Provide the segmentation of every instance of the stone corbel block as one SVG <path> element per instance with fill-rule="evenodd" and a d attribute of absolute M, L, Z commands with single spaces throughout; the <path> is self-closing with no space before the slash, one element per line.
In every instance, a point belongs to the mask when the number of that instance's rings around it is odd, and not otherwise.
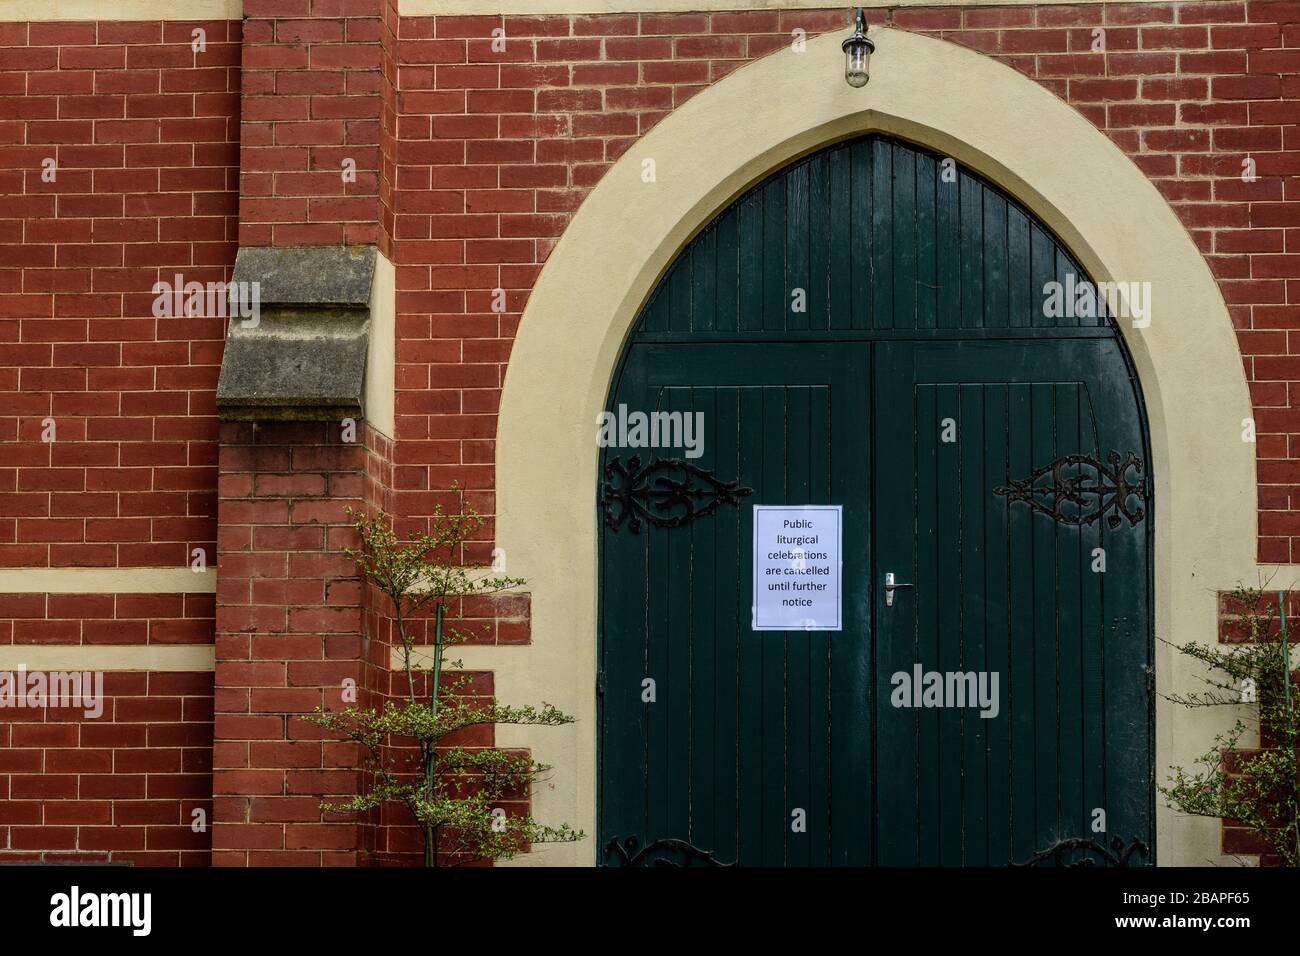
<path fill-rule="evenodd" d="M 217 392 L 218 416 L 223 420 L 263 421 L 330 420 L 364 416 L 365 381 L 371 324 L 371 293 L 375 277 L 377 252 L 374 246 L 346 247 L 240 247 L 231 285 L 243 308 L 232 308 Z"/>

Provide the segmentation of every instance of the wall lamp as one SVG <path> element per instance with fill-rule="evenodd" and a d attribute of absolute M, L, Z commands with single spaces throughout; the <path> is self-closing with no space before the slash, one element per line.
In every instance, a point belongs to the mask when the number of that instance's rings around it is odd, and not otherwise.
<path fill-rule="evenodd" d="M 866 35 L 868 29 L 863 8 L 857 7 L 855 17 L 855 29 L 853 34 L 842 42 L 842 48 L 846 56 L 845 71 L 846 82 L 853 88 L 860 88 L 866 85 L 869 79 L 869 59 L 875 48 L 875 43 Z"/>

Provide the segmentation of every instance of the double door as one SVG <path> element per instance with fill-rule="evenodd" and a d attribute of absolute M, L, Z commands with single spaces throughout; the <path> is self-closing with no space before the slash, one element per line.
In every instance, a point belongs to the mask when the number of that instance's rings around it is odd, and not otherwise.
<path fill-rule="evenodd" d="M 614 428 L 605 436 L 600 475 L 599 861 L 606 864 L 875 865 L 999 865 L 1034 862 L 1113 862 L 1139 844 L 1150 862 L 1152 828 L 1149 487 L 1140 403 L 1115 337 L 1086 333 L 1073 336 L 630 345 L 611 399 L 611 422 L 641 413 L 659 428 Z M 754 631 L 754 505 L 841 505 L 839 630 Z"/>

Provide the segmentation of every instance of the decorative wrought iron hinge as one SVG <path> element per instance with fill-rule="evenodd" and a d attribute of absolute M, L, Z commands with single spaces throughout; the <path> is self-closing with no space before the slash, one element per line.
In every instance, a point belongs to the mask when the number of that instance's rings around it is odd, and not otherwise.
<path fill-rule="evenodd" d="M 1146 484 L 1142 460 L 1132 451 L 1122 458 L 1119 452 L 1111 450 L 1105 463 L 1089 455 L 1065 455 L 1035 470 L 1025 479 L 1011 479 L 1009 486 L 995 487 L 994 494 L 1007 497 L 1009 502 L 1022 501 L 1035 511 L 1050 517 L 1056 522 L 1078 526 L 1090 525 L 1104 517 L 1109 527 L 1116 530 L 1125 519 L 1133 527 L 1145 518 Z"/>
<path fill-rule="evenodd" d="M 617 456 L 605 465 L 601 502 L 604 524 L 617 532 L 625 522 L 632 533 L 639 533 L 643 520 L 661 528 L 676 528 L 713 513 L 723 504 L 739 504 L 740 499 L 753 494 L 753 489 L 740 486 L 738 481 L 722 480 L 682 459 L 672 458 L 656 459 L 643 467 L 639 456 L 632 456 L 625 466 Z"/>
<path fill-rule="evenodd" d="M 1145 858 L 1150 854 L 1147 845 L 1135 836 L 1127 847 L 1118 835 L 1111 837 L 1108 847 L 1093 839 L 1073 838 L 1062 840 L 1043 850 L 1038 851 L 1025 862 L 1010 862 L 1012 867 L 1027 867 L 1038 866 L 1049 860 L 1056 866 L 1067 867 L 1091 867 L 1099 864 L 1087 854 L 1096 854 L 1104 864 L 1115 866 L 1127 866 L 1135 853 L 1139 853 Z M 1075 850 L 1083 851 L 1084 856 L 1067 863 L 1065 853 Z"/>
<path fill-rule="evenodd" d="M 616 837 L 610 839 L 605 846 L 605 856 L 607 860 L 613 855 L 616 865 L 631 866 L 686 867 L 693 861 L 703 865 L 715 867 L 732 867 L 735 863 L 724 863 L 716 859 L 710 851 L 703 850 L 681 839 L 671 838 L 659 839 L 643 847 L 639 847 L 639 838 L 634 836 L 621 839 Z M 679 853 L 685 858 L 685 862 L 677 862 L 663 854 Z"/>

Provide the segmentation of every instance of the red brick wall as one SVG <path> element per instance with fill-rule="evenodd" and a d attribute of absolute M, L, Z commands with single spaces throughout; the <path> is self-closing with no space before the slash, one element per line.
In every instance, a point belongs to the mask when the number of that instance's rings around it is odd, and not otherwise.
<path fill-rule="evenodd" d="M 211 644 L 214 606 L 213 595 L 204 593 L 177 594 L 25 594 L 0 594 L 0 645 L 144 645 Z"/>
<path fill-rule="evenodd" d="M 88 719 L 83 710 L 63 708 L 0 708 L 0 863 L 44 858 L 110 861 L 155 865 L 207 865 L 211 838 L 212 675 L 208 673 L 105 673 L 103 715 Z M 212 594 L 0 594 L 0 645 L 39 647 L 54 645 L 190 645 L 211 643 L 214 603 Z M 192 828 L 196 808 L 204 813 L 197 831 Z"/>
<path fill-rule="evenodd" d="M 103 716 L 89 720 L 80 708 L 5 708 L 0 719 L 0 863 L 43 861 L 107 861 L 151 865 L 208 865 L 211 840 L 212 675 L 207 673 L 121 672 L 104 674 Z"/>
<path fill-rule="evenodd" d="M 376 243 L 387 253 L 380 226 L 379 179 L 381 151 L 384 11 L 388 0 L 301 0 L 250 0 L 245 6 L 242 82 L 240 201 L 240 241 L 243 246 Z M 341 165 L 348 159 L 353 163 L 355 181 L 345 181 Z"/>
<path fill-rule="evenodd" d="M 217 281 L 227 278 L 235 250 L 239 23 L 0 23 L 0 443 L 0 567 L 73 566 L 183 566 L 196 546 L 211 551 L 215 536 L 215 422 L 213 400 L 225 325 L 219 318 L 154 318 L 152 286 L 158 280 Z M 193 29 L 206 30 L 206 51 L 196 54 L 190 46 Z M 58 161 L 56 182 L 42 182 L 42 160 Z M 46 417 L 55 421 L 55 441 L 40 440 Z"/>
<path fill-rule="evenodd" d="M 362 506 L 366 450 L 362 442 L 343 443 L 339 426 L 331 422 L 227 423 L 222 426 L 214 759 L 215 824 L 214 865 L 355 865 L 359 839 L 355 821 L 319 810 L 322 798 L 342 802 L 358 792 L 357 747 L 335 741 L 294 715 L 342 707 L 344 680 L 356 682 L 358 706 L 367 706 L 361 635 L 361 586 L 352 563 L 339 550 L 356 542 L 344 509 Z"/>
<path fill-rule="evenodd" d="M 394 477 L 399 515 L 427 515 L 438 490 L 459 479 L 488 511 L 492 504 L 495 417 L 511 341 L 536 275 L 589 188 L 628 146 L 670 110 L 741 64 L 789 42 L 790 30 L 844 30 L 847 13 L 839 10 L 662 15 L 403 18 L 398 49 L 399 73 L 395 255 L 398 266 L 397 448 Z M 1260 559 L 1300 562 L 1300 510 L 1290 510 L 1300 487 L 1300 341 L 1293 341 L 1300 314 L 1300 3 L 1222 2 L 870 11 L 868 20 L 932 34 L 994 55 L 1065 99 L 1096 124 L 1150 176 L 1174 207 L 1215 270 L 1238 332 L 1260 432 Z M 490 30 L 506 27 L 507 54 L 490 52 Z M 1248 153 L 1257 163 L 1258 182 L 1241 182 L 1241 162 Z M 492 289 L 507 289 L 508 313 L 491 312 Z M 1093 27 L 1104 27 L 1107 53 L 1091 53 Z"/>
<path fill-rule="evenodd" d="M 195 547 L 215 558 L 216 423 L 213 400 L 225 323 L 213 318 L 154 318 L 152 284 L 181 272 L 187 282 L 228 278 L 235 252 L 239 23 L 0 23 L 0 567 L 185 567 Z M 211 674 L 107 673 L 107 712 L 91 721 L 78 712 L 4 711 L 0 725 L 0 859 L 12 861 L 48 853 L 164 865 L 207 863 L 211 836 Z M 210 594 L 0 595 L 0 644 L 210 644 L 214 603 Z M 193 29 L 205 30 L 207 48 L 198 54 L 190 47 Z M 42 161 L 57 161 L 55 182 L 42 181 Z M 206 827 L 191 831 L 193 809 L 206 813 Z M 47 418 L 54 422 L 54 441 L 41 441 Z"/>

